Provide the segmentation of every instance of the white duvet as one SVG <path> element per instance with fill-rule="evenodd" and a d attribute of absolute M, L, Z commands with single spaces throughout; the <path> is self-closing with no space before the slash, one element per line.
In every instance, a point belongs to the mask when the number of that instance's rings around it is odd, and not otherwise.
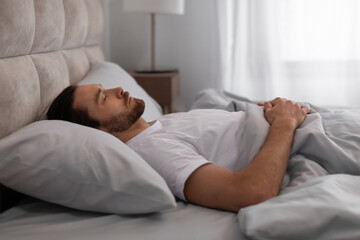
<path fill-rule="evenodd" d="M 252 239 L 322 239 L 326 240 L 337 239 L 360 239 L 360 110 L 340 110 L 320 108 L 312 105 L 308 105 L 312 110 L 303 123 L 296 131 L 292 150 L 288 166 L 287 174 L 290 178 L 289 184 L 283 188 L 279 196 L 257 205 L 241 209 L 238 214 L 240 228 L 243 234 Z M 246 99 L 231 95 L 222 91 L 209 89 L 202 92 L 192 108 L 219 108 L 231 111 L 245 111 L 252 120 L 247 123 L 253 125 L 263 122 L 263 110 Z M 262 145 L 265 139 L 253 138 L 255 139 L 244 139 L 249 148 Z"/>

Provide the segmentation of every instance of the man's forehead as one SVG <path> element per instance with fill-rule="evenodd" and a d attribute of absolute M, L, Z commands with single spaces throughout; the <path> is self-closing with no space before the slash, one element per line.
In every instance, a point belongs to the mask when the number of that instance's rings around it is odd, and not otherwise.
<path fill-rule="evenodd" d="M 86 109 L 89 105 L 90 104 L 94 103 L 96 95 L 100 89 L 101 92 L 102 86 L 101 84 L 90 84 L 88 85 L 81 85 L 76 88 L 74 95 L 74 108 L 78 108 L 79 107 L 81 108 L 86 107 Z"/>
<path fill-rule="evenodd" d="M 100 84 L 89 84 L 85 85 L 79 85 L 77 89 L 80 94 L 85 94 L 90 96 L 93 95 L 93 96 L 97 93 L 100 88 L 100 90 L 102 89 L 102 85 Z"/>

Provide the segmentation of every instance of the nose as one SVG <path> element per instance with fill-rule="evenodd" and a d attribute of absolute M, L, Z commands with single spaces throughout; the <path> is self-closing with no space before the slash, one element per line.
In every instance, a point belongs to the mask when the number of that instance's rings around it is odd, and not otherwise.
<path fill-rule="evenodd" d="M 114 87 L 115 94 L 117 98 L 122 98 L 123 96 L 124 91 L 123 88 L 119 87 L 115 88 Z"/>

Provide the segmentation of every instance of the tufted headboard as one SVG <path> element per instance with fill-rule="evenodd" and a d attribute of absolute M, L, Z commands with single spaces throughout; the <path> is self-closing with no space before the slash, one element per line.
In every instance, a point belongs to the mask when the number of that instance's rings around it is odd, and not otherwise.
<path fill-rule="evenodd" d="M 100 46 L 103 26 L 103 14 L 99 0 L 0 0 L 0 139 L 33 122 L 45 118 L 47 110 L 53 99 L 66 87 L 83 79 L 90 67 L 89 61 L 93 58 L 104 61 L 104 56 Z M 0 184 L 0 206 L 12 198 Z"/>
<path fill-rule="evenodd" d="M 47 109 L 54 98 L 69 84 L 78 82 L 85 76 L 89 69 L 89 58 L 104 59 L 100 44 L 102 35 L 103 21 L 102 9 L 99 0 L 0 0 L 0 126 L 0 138 L 4 137 L 24 126 L 44 117 Z"/>

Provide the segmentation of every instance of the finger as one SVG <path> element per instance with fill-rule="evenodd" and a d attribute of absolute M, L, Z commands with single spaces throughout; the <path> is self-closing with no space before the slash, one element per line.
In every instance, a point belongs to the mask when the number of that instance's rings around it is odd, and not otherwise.
<path fill-rule="evenodd" d="M 267 112 L 268 111 L 273 107 L 271 103 L 267 102 L 265 102 L 264 105 L 264 111 Z"/>
<path fill-rule="evenodd" d="M 311 109 L 307 107 L 302 107 L 302 110 L 305 111 L 303 112 L 307 114 L 311 112 Z"/>
<path fill-rule="evenodd" d="M 281 101 L 286 100 L 286 99 L 278 97 L 268 102 L 269 103 L 273 106 L 278 102 Z"/>
<path fill-rule="evenodd" d="M 294 103 L 298 106 L 300 107 L 298 108 L 303 108 L 303 107 L 302 103 L 298 102 Z"/>
<path fill-rule="evenodd" d="M 257 103 L 257 106 L 264 106 L 264 103 Z"/>

